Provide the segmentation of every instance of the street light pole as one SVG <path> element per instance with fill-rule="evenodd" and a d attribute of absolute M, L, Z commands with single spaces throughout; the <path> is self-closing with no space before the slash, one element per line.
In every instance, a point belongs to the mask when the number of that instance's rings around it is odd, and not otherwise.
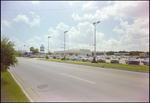
<path fill-rule="evenodd" d="M 94 27 L 94 55 L 96 59 L 96 26 L 99 22 L 100 24 L 100 21 L 96 22 L 93 23 Z"/>
<path fill-rule="evenodd" d="M 25 44 L 24 46 L 24 54 L 25 52 Z"/>
<path fill-rule="evenodd" d="M 65 56 L 65 33 L 69 32 L 68 31 L 64 31 L 64 58 Z"/>
<path fill-rule="evenodd" d="M 48 56 L 49 54 L 49 38 L 52 36 L 48 36 Z"/>

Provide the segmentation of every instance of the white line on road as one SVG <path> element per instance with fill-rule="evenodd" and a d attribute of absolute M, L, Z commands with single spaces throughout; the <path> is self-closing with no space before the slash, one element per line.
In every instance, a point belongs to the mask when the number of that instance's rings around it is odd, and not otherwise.
<path fill-rule="evenodd" d="M 44 68 L 39 66 L 33 65 L 31 66 L 37 67 L 42 69 Z"/>
<path fill-rule="evenodd" d="M 95 84 L 95 82 L 93 82 L 83 79 L 69 75 L 62 73 L 60 74 L 64 75 L 74 78 L 84 81 Z"/>

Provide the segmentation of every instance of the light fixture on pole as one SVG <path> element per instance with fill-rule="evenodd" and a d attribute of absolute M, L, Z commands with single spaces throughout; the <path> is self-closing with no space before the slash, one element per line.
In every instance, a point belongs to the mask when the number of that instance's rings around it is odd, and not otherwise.
<path fill-rule="evenodd" d="M 64 31 L 64 58 L 65 56 L 65 33 L 69 32 L 68 31 Z"/>
<path fill-rule="evenodd" d="M 49 38 L 52 36 L 48 36 L 48 56 L 49 54 Z"/>
<path fill-rule="evenodd" d="M 100 21 L 95 22 L 93 23 L 94 27 L 94 55 L 96 59 L 96 24 L 100 23 Z"/>

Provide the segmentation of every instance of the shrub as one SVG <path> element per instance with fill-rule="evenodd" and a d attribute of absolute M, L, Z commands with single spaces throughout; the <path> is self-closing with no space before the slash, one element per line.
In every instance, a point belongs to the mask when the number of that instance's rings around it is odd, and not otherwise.
<path fill-rule="evenodd" d="M 82 58 L 82 62 L 87 62 L 87 60 L 83 59 Z"/>
<path fill-rule="evenodd" d="M 60 60 L 66 60 L 65 56 Z"/>
<path fill-rule="evenodd" d="M 50 59 L 49 58 L 46 54 L 46 59 Z"/>
<path fill-rule="evenodd" d="M 99 62 L 95 60 L 95 57 L 93 57 L 93 61 L 92 59 L 91 63 L 97 63 Z"/>

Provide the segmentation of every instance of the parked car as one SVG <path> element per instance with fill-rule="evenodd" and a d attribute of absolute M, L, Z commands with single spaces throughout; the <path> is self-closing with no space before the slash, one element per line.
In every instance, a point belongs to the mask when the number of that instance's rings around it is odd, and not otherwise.
<path fill-rule="evenodd" d="M 53 56 L 53 59 L 56 59 L 56 56 Z"/>
<path fill-rule="evenodd" d="M 84 58 L 80 56 L 75 59 L 79 61 L 80 61 Z"/>
<path fill-rule="evenodd" d="M 146 58 L 140 62 L 144 64 L 144 65 L 148 65 L 149 67 L 149 58 Z"/>
<path fill-rule="evenodd" d="M 78 57 L 72 57 L 71 61 L 72 60 L 78 60 L 76 58 Z"/>
<path fill-rule="evenodd" d="M 125 60 L 126 64 L 128 64 L 139 65 L 140 61 L 134 58 L 128 58 Z"/>
<path fill-rule="evenodd" d="M 30 57 L 30 55 L 27 55 L 27 57 Z"/>
<path fill-rule="evenodd" d="M 30 58 L 32 58 L 36 57 L 36 55 L 30 55 Z"/>
<path fill-rule="evenodd" d="M 111 58 L 108 56 L 104 58 L 109 59 Z"/>
<path fill-rule="evenodd" d="M 110 63 L 119 63 L 119 59 L 116 57 L 112 57 L 110 61 Z"/>
<path fill-rule="evenodd" d="M 105 64 L 106 60 L 105 62 L 105 57 L 100 57 L 96 60 L 99 62 L 104 62 Z"/>
<path fill-rule="evenodd" d="M 89 57 L 85 57 L 81 60 L 84 61 L 91 61 Z"/>
<path fill-rule="evenodd" d="M 40 55 L 39 58 L 45 58 L 45 56 L 44 55 Z"/>
<path fill-rule="evenodd" d="M 120 60 L 122 58 L 119 56 L 116 57 Z"/>

